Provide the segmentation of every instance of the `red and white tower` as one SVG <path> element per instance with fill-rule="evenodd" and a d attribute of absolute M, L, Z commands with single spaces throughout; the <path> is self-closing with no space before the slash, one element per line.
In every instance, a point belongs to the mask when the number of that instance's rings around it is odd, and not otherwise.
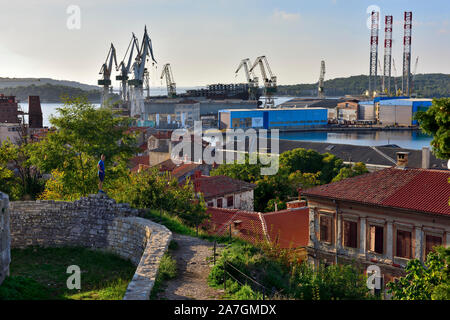
<path fill-rule="evenodd" d="M 377 71 L 378 49 L 378 41 L 379 19 L 379 11 L 372 11 L 371 16 L 371 26 L 370 49 L 370 63 L 369 86 L 369 96 L 373 96 L 377 89 Z"/>
<path fill-rule="evenodd" d="M 404 39 L 403 64 L 402 87 L 402 95 L 410 95 L 411 72 L 410 68 L 411 64 L 411 42 L 412 20 L 412 12 L 404 12 Z"/>
<path fill-rule="evenodd" d="M 391 70 L 392 48 L 392 36 L 393 16 L 385 16 L 385 29 L 384 52 L 384 66 L 383 70 L 382 89 L 383 93 L 390 95 L 391 91 L 390 85 L 391 77 Z"/>

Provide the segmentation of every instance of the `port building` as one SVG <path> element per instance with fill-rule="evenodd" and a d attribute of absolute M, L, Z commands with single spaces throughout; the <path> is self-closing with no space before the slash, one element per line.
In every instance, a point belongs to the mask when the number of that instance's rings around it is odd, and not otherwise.
<path fill-rule="evenodd" d="M 237 109 L 233 110 L 227 109 L 219 111 L 219 121 L 218 125 L 220 129 L 236 129 L 240 128 L 244 129 L 248 128 L 263 129 L 280 129 L 284 131 L 308 128 L 323 127 L 328 124 L 327 112 L 327 108 L 292 108 L 288 109 Z"/>
<path fill-rule="evenodd" d="M 417 120 L 414 120 L 414 116 L 417 111 L 426 111 L 432 104 L 432 99 L 390 99 L 386 100 L 381 100 L 375 104 L 376 109 L 377 119 L 382 125 L 394 125 L 405 126 L 418 125 Z"/>

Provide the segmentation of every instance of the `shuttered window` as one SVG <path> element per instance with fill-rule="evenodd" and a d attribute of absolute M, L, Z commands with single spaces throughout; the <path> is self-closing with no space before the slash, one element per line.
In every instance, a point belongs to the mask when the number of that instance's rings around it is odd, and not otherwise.
<path fill-rule="evenodd" d="M 344 220 L 343 224 L 344 246 L 346 247 L 357 248 L 357 222 L 350 221 L 346 221 Z"/>
<path fill-rule="evenodd" d="M 221 198 L 217 199 L 217 206 L 218 208 L 222 208 L 223 206 L 223 200 L 224 199 Z"/>
<path fill-rule="evenodd" d="M 234 198 L 233 196 L 229 196 L 228 198 L 227 196 L 227 207 L 229 208 L 234 206 Z"/>
<path fill-rule="evenodd" d="M 370 225 L 370 251 L 377 252 L 375 253 L 383 254 L 384 248 L 384 228 L 380 226 L 376 226 L 372 225 L 371 227 Z"/>
<path fill-rule="evenodd" d="M 330 217 L 326 216 L 321 216 L 320 219 L 320 240 L 322 241 L 331 243 L 331 223 L 332 221 Z"/>
<path fill-rule="evenodd" d="M 411 232 L 407 231 L 398 230 L 397 233 L 397 245 L 396 256 L 410 259 L 412 255 L 411 248 Z"/>
<path fill-rule="evenodd" d="M 442 245 L 442 238 L 438 236 L 426 235 L 426 242 L 425 255 L 428 255 L 429 252 L 433 251 L 433 247 Z"/>

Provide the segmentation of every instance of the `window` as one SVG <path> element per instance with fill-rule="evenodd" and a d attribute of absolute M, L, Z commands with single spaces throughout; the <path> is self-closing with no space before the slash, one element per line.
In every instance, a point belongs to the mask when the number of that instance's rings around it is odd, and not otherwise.
<path fill-rule="evenodd" d="M 224 199 L 221 198 L 217 199 L 217 206 L 218 208 L 222 208 L 223 206 L 223 200 Z"/>
<path fill-rule="evenodd" d="M 213 207 L 213 202 L 211 201 L 207 203 L 208 208 L 209 207 Z"/>
<path fill-rule="evenodd" d="M 325 216 L 320 216 L 320 240 L 322 241 L 331 243 L 331 242 L 332 232 L 331 234 L 332 229 L 331 227 L 332 221 L 331 217 Z"/>
<path fill-rule="evenodd" d="M 233 207 L 234 203 L 234 201 L 233 203 L 234 198 L 233 196 L 229 196 L 228 198 L 227 196 L 227 207 Z"/>
<path fill-rule="evenodd" d="M 433 251 L 433 247 L 442 245 L 442 238 L 438 236 L 426 235 L 426 240 L 425 255 L 427 256 L 429 252 Z"/>
<path fill-rule="evenodd" d="M 343 233 L 344 239 L 343 237 L 344 245 L 345 247 L 356 248 L 357 248 L 357 222 L 349 221 L 345 221 L 344 219 L 343 226 Z"/>
<path fill-rule="evenodd" d="M 396 256 L 406 258 L 411 258 L 411 232 L 407 231 L 398 230 L 397 233 L 397 245 Z"/>
<path fill-rule="evenodd" d="M 369 250 L 380 254 L 383 254 L 384 248 L 384 228 L 381 226 L 376 226 L 372 225 L 374 226 L 370 226 L 370 246 Z"/>

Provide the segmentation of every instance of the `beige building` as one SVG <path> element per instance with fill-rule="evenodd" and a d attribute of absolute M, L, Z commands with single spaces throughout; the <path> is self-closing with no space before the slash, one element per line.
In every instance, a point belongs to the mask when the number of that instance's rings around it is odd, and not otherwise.
<path fill-rule="evenodd" d="M 398 167 L 393 167 L 306 190 L 302 194 L 307 198 L 310 218 L 309 228 L 310 232 L 309 247 L 310 255 L 314 263 L 321 261 L 328 263 L 351 263 L 355 261 L 365 268 L 370 265 L 376 265 L 380 267 L 385 283 L 394 277 L 404 275 L 404 268 L 409 260 L 415 258 L 423 261 L 435 245 L 450 246 L 450 207 L 447 202 L 450 197 L 449 170 L 440 170 L 413 169 L 407 167 L 407 154 L 398 154 Z"/>
<path fill-rule="evenodd" d="M 9 138 L 12 143 L 17 143 L 20 138 L 21 125 L 18 123 L 0 123 L 0 141 L 1 143 Z"/>

